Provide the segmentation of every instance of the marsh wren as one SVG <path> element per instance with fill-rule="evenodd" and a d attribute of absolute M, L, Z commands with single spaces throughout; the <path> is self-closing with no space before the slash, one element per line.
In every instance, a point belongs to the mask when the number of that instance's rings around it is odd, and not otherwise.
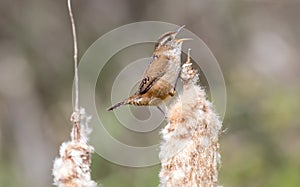
<path fill-rule="evenodd" d="M 183 41 L 191 39 L 185 38 L 179 39 L 175 38 L 176 36 L 184 26 L 182 26 L 176 31 L 168 32 L 161 36 L 156 43 L 150 64 L 146 70 L 140 83 L 137 91 L 133 95 L 114 105 L 107 109 L 109 111 L 113 110 L 119 106 L 128 104 L 132 105 L 141 106 L 157 106 L 161 110 L 159 106 L 162 102 L 175 95 L 176 91 L 175 90 L 181 68 L 181 50 Z"/>

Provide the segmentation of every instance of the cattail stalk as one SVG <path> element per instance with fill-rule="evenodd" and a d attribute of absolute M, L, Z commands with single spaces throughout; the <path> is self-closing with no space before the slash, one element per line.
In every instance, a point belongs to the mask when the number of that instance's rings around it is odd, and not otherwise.
<path fill-rule="evenodd" d="M 190 51 L 189 49 L 187 62 L 183 65 L 181 75 L 183 86 L 183 92 L 167 112 L 168 125 L 161 131 L 163 141 L 161 145 L 160 158 L 162 167 L 159 175 L 160 179 L 160 187 L 216 187 L 218 182 L 218 166 L 220 163 L 220 159 L 218 138 L 222 125 L 211 104 L 206 98 L 205 90 L 197 85 L 198 79 L 198 74 L 192 67 L 190 60 Z"/>
<path fill-rule="evenodd" d="M 67 5 L 70 19 L 71 23 L 72 31 L 73 41 L 74 57 L 73 55 L 74 61 L 74 95 L 75 99 L 74 104 L 74 111 L 78 111 L 79 109 L 79 91 L 78 86 L 79 88 L 78 74 L 78 54 L 77 37 L 75 23 L 72 11 L 71 2 L 71 0 L 67 0 Z"/>
<path fill-rule="evenodd" d="M 77 42 L 76 30 L 71 5 L 71 0 L 67 0 L 67 4 L 72 28 L 72 32 L 74 45 L 74 90 L 75 102 L 73 110 L 73 114 L 71 116 L 71 121 L 73 126 L 71 133 L 71 141 L 63 142 L 60 147 L 60 152 L 59 150 L 60 157 L 55 159 L 52 172 L 54 177 L 53 181 L 55 186 L 62 187 L 95 187 L 98 185 L 91 178 L 90 171 L 91 173 L 91 155 L 94 151 L 94 148 L 88 144 L 89 135 L 92 131 L 89 125 L 92 116 L 88 116 L 83 108 L 79 109 L 79 101 L 78 78 L 78 59 L 77 55 L 78 51 Z"/>

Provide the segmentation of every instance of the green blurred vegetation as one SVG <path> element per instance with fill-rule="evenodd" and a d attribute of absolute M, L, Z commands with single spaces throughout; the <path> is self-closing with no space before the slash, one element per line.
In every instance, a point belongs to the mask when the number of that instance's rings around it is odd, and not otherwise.
<path fill-rule="evenodd" d="M 79 57 L 97 39 L 105 33 L 122 25 L 138 21 L 153 20 L 168 22 L 180 25 L 186 24 L 186 28 L 198 35 L 210 48 L 218 60 L 223 72 L 227 89 L 227 110 L 223 125 L 225 130 L 220 139 L 222 161 L 219 184 L 228 187 L 294 187 L 300 185 L 300 96 L 300 35 L 299 12 L 300 2 L 292 0 L 278 1 L 214 0 L 210 1 L 148 0 L 143 1 L 135 0 L 94 0 L 84 1 L 74 0 L 73 4 L 75 20 L 77 25 L 79 48 Z M 71 30 L 65 1 L 28 0 L 22 1 L 0 0 L 0 186 L 40 186 L 51 186 L 52 180 L 51 171 L 53 159 L 58 155 L 58 147 L 64 141 L 68 140 L 71 127 L 69 120 L 72 109 L 72 99 L 71 94 L 73 74 L 73 63 Z M 159 165 L 145 168 L 131 168 L 114 165 L 94 153 L 92 163 L 92 176 L 94 180 L 108 187 L 128 186 L 133 187 L 150 187 L 158 185 Z M 97 99 L 104 109 L 110 104 L 110 91 L 113 78 L 124 64 L 122 60 L 125 56 L 119 55 L 112 59 L 108 67 L 109 71 L 101 75 L 109 81 L 96 84 L 102 89 L 96 89 Z M 116 119 L 107 114 L 104 118 L 110 122 L 107 126 L 111 132 L 125 141 L 134 142 L 134 137 L 123 136 Z M 159 142 L 158 130 L 156 135 L 145 137 L 145 143 Z M 151 46 L 140 48 L 151 55 Z"/>

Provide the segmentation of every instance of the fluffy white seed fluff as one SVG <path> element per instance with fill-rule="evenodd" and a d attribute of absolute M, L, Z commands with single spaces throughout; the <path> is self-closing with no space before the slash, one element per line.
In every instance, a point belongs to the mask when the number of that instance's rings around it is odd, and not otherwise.
<path fill-rule="evenodd" d="M 91 159 L 91 155 L 94 151 L 94 148 L 88 144 L 88 136 L 92 130 L 88 126 L 91 117 L 86 115 L 85 110 L 81 109 L 78 113 L 74 112 L 70 120 L 74 123 L 71 135 L 71 141 L 63 142 L 59 149 L 60 157 L 55 159 L 53 167 L 54 185 L 61 187 L 95 187 L 98 185 L 93 181 L 91 180 L 90 169 Z M 76 127 L 75 123 L 78 123 L 79 126 Z M 74 132 L 78 132 L 77 134 Z"/>
<path fill-rule="evenodd" d="M 192 67 L 188 56 L 188 60 L 183 66 L 181 77 L 183 84 L 183 92 L 175 102 L 169 109 L 167 115 L 168 123 L 161 133 L 163 141 L 161 145 L 160 157 L 162 168 L 159 175 L 160 179 L 160 186 L 165 187 L 198 187 L 213 187 L 217 186 L 218 178 L 218 165 L 220 162 L 220 155 L 218 151 L 219 147 L 218 138 L 222 125 L 218 117 L 213 109 L 212 104 L 206 99 L 205 90 L 197 85 L 198 77 L 197 73 Z"/>

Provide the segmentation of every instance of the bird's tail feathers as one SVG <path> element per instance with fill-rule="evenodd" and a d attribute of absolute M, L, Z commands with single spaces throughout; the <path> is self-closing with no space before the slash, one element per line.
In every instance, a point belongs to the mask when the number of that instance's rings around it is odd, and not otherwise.
<path fill-rule="evenodd" d="M 124 100 L 120 102 L 115 104 L 107 109 L 107 111 L 111 111 L 121 106 L 122 105 L 127 104 L 127 101 L 126 103 L 127 100 Z"/>
<path fill-rule="evenodd" d="M 135 95 L 130 96 L 129 98 L 125 99 L 124 100 L 120 102 L 115 104 L 107 109 L 109 111 L 111 111 L 121 106 L 122 105 L 130 104 L 131 105 L 135 105 L 139 106 L 144 105 L 140 100 L 141 99 L 139 95 L 133 94 Z"/>

